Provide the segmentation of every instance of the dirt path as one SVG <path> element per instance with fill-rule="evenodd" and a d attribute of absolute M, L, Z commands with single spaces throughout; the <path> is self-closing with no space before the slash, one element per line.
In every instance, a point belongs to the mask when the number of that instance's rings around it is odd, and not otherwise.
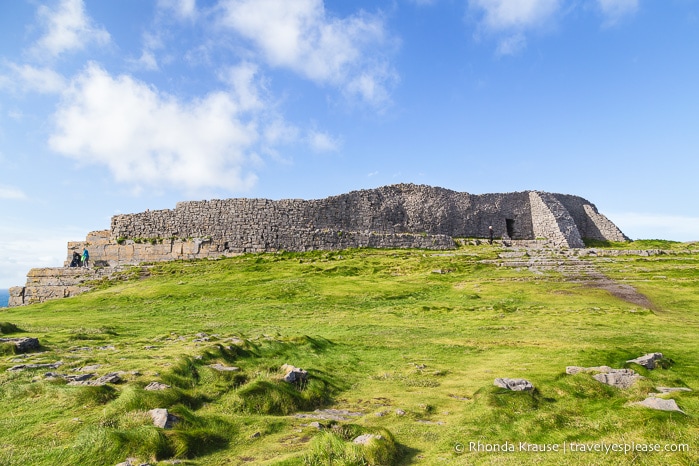
<path fill-rule="evenodd" d="M 657 309 L 653 303 L 644 295 L 628 284 L 624 284 L 610 278 L 597 270 L 593 262 L 568 255 L 563 250 L 539 249 L 528 249 L 524 250 L 507 251 L 500 254 L 500 259 L 495 261 L 483 261 L 494 263 L 503 266 L 525 268 L 535 272 L 548 271 L 560 272 L 567 281 L 578 282 L 588 287 L 605 290 L 614 296 L 627 302 L 653 310 Z"/>
<path fill-rule="evenodd" d="M 593 288 L 603 289 L 618 298 L 633 304 L 641 306 L 647 309 L 656 310 L 655 306 L 646 296 L 639 292 L 633 287 L 627 284 L 620 283 L 610 278 L 599 272 L 593 272 L 591 275 L 588 271 L 587 280 L 582 280 L 586 285 Z"/>

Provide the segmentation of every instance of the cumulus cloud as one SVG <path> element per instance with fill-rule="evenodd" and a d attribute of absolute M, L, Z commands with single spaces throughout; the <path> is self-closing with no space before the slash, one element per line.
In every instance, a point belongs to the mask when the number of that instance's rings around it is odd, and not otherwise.
<path fill-rule="evenodd" d="M 177 186 L 194 191 L 203 188 L 219 188 L 237 191 L 249 189 L 256 181 L 256 176 L 248 169 L 251 159 L 256 159 L 255 148 L 260 139 L 259 112 L 255 111 L 259 103 L 253 88 L 254 71 L 246 64 L 239 70 L 232 70 L 233 84 L 229 91 L 212 92 L 199 99 L 186 102 L 126 75 L 113 77 L 93 62 L 73 80 L 54 116 L 55 127 L 49 141 L 50 147 L 57 152 L 86 164 L 102 164 L 107 166 L 118 181 L 140 186 Z"/>
<path fill-rule="evenodd" d="M 599 7 L 606 19 L 605 25 L 612 25 L 616 23 L 624 17 L 635 13 L 638 8 L 638 0 L 596 0 Z"/>
<path fill-rule="evenodd" d="M 287 68 L 317 83 L 337 86 L 347 94 L 370 104 L 380 106 L 387 103 L 390 88 L 397 80 L 397 75 L 380 52 L 391 45 L 382 17 L 363 12 L 344 18 L 334 18 L 325 11 L 322 0 L 226 0 L 221 3 L 222 9 L 221 24 L 249 41 L 262 55 L 265 62 L 274 67 Z"/>
<path fill-rule="evenodd" d="M 87 44 L 94 43 L 102 45 L 110 43 L 110 35 L 106 30 L 93 24 L 91 19 L 86 14 L 83 0 L 61 0 L 55 10 L 45 5 L 39 6 L 38 15 L 40 21 L 47 31 L 34 45 L 33 52 L 42 56 L 47 54 L 52 57 L 56 57 L 65 52 L 83 49 Z"/>

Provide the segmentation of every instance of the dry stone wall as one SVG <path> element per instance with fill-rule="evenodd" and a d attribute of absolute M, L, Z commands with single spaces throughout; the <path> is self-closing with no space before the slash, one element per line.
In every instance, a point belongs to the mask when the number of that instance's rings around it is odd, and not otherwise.
<path fill-rule="evenodd" d="M 89 282 L 103 278 L 112 274 L 115 270 L 111 269 L 58 268 L 36 268 L 29 271 L 25 286 L 15 287 L 10 288 L 10 297 L 8 305 L 10 307 L 43 302 L 52 299 L 75 296 L 90 289 Z"/>
<path fill-rule="evenodd" d="M 574 196 L 533 191 L 476 195 L 423 185 L 400 184 L 348 193 L 317 200 L 286 199 L 277 201 L 265 199 L 237 199 L 179 202 L 176 208 L 113 216 L 110 230 L 90 232 L 85 241 L 69 242 L 65 269 L 34 269 L 29 273 L 26 286 L 11 289 L 10 306 L 19 305 L 78 294 L 86 289 L 85 282 L 107 275 L 119 266 L 182 259 L 215 258 L 253 252 L 328 250 L 363 247 L 388 248 L 450 249 L 455 247 L 454 237 L 488 237 L 488 227 L 492 225 L 496 237 L 517 240 L 545 240 L 558 247 L 583 248 L 583 238 L 618 241 L 626 240 L 625 235 L 587 200 Z M 92 265 L 98 269 L 90 271 L 68 268 L 73 252 L 81 252 L 88 247 Z"/>

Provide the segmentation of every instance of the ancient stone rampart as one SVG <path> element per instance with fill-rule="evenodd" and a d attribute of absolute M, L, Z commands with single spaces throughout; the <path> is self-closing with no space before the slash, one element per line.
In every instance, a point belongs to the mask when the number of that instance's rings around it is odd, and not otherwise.
<path fill-rule="evenodd" d="M 454 238 L 463 237 L 486 238 L 492 224 L 495 237 L 507 240 L 544 240 L 556 247 L 581 248 L 584 238 L 619 241 L 627 239 L 613 223 L 597 211 L 595 206 L 581 197 L 535 191 L 476 195 L 423 185 L 401 184 L 366 190 L 361 190 L 317 200 L 286 199 L 277 201 L 265 199 L 235 199 L 179 202 L 176 208 L 113 216 L 110 230 L 91 232 L 84 241 L 68 243 L 67 267 L 73 253 L 88 248 L 92 266 L 110 268 L 135 264 L 183 259 L 211 258 L 256 252 L 330 250 L 361 247 L 390 248 L 450 249 L 455 247 Z M 61 296 L 71 296 L 80 284 L 81 271 L 54 272 L 61 279 L 55 285 L 46 269 L 30 270 L 26 287 L 13 288 L 10 305 L 25 304 Z"/>
<path fill-rule="evenodd" d="M 382 235 L 411 234 L 443 235 L 454 237 L 485 237 L 488 233 L 488 226 L 492 224 L 496 236 L 517 239 L 547 238 L 562 247 L 583 247 L 582 238 L 622 241 L 627 237 L 598 211 L 594 205 L 581 197 L 533 191 L 515 193 L 475 195 L 422 185 L 401 184 L 369 190 L 356 191 L 319 200 L 298 200 L 236 199 L 182 202 L 172 209 L 113 216 L 111 227 L 111 240 L 136 239 L 208 238 L 217 252 L 253 252 L 284 249 L 298 251 L 313 249 L 336 249 L 348 246 L 339 232 Z M 382 247 L 392 247 L 391 242 L 399 238 L 390 236 L 377 243 Z"/>

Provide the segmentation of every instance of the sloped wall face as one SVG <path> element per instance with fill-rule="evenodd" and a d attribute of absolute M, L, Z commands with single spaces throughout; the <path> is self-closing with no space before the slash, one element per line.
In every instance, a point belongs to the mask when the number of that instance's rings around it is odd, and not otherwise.
<path fill-rule="evenodd" d="M 598 240 L 615 241 L 623 242 L 630 240 L 618 227 L 605 216 L 597 211 L 596 206 L 583 198 L 577 196 L 561 194 L 554 195 L 565 207 L 573 218 L 580 232 L 581 237 Z"/>
<path fill-rule="evenodd" d="M 532 211 L 532 219 L 534 226 L 534 232 L 537 237 L 541 237 L 549 239 L 555 246 L 577 248 L 584 247 L 584 245 L 575 221 L 563 204 L 559 202 L 553 194 L 540 192 L 530 192 L 529 194 Z"/>
<path fill-rule="evenodd" d="M 392 239 L 404 243 L 406 239 L 391 235 L 409 234 L 422 235 L 445 235 L 453 237 L 488 237 L 488 225 L 493 225 L 496 236 L 504 236 L 508 218 L 513 226 L 513 238 L 529 239 L 533 237 L 531 211 L 527 193 L 472 195 L 434 187 L 411 185 L 396 185 L 369 190 L 357 191 L 320 200 L 295 200 L 237 199 L 188 202 L 179 203 L 174 210 L 164 210 L 112 217 L 111 239 L 157 238 L 164 239 L 209 237 L 219 249 L 244 252 L 275 249 L 307 250 L 317 244 L 319 232 L 334 232 L 375 233 L 386 236 L 383 240 L 388 248 Z M 341 234 L 321 240 L 322 248 L 342 248 Z"/>

